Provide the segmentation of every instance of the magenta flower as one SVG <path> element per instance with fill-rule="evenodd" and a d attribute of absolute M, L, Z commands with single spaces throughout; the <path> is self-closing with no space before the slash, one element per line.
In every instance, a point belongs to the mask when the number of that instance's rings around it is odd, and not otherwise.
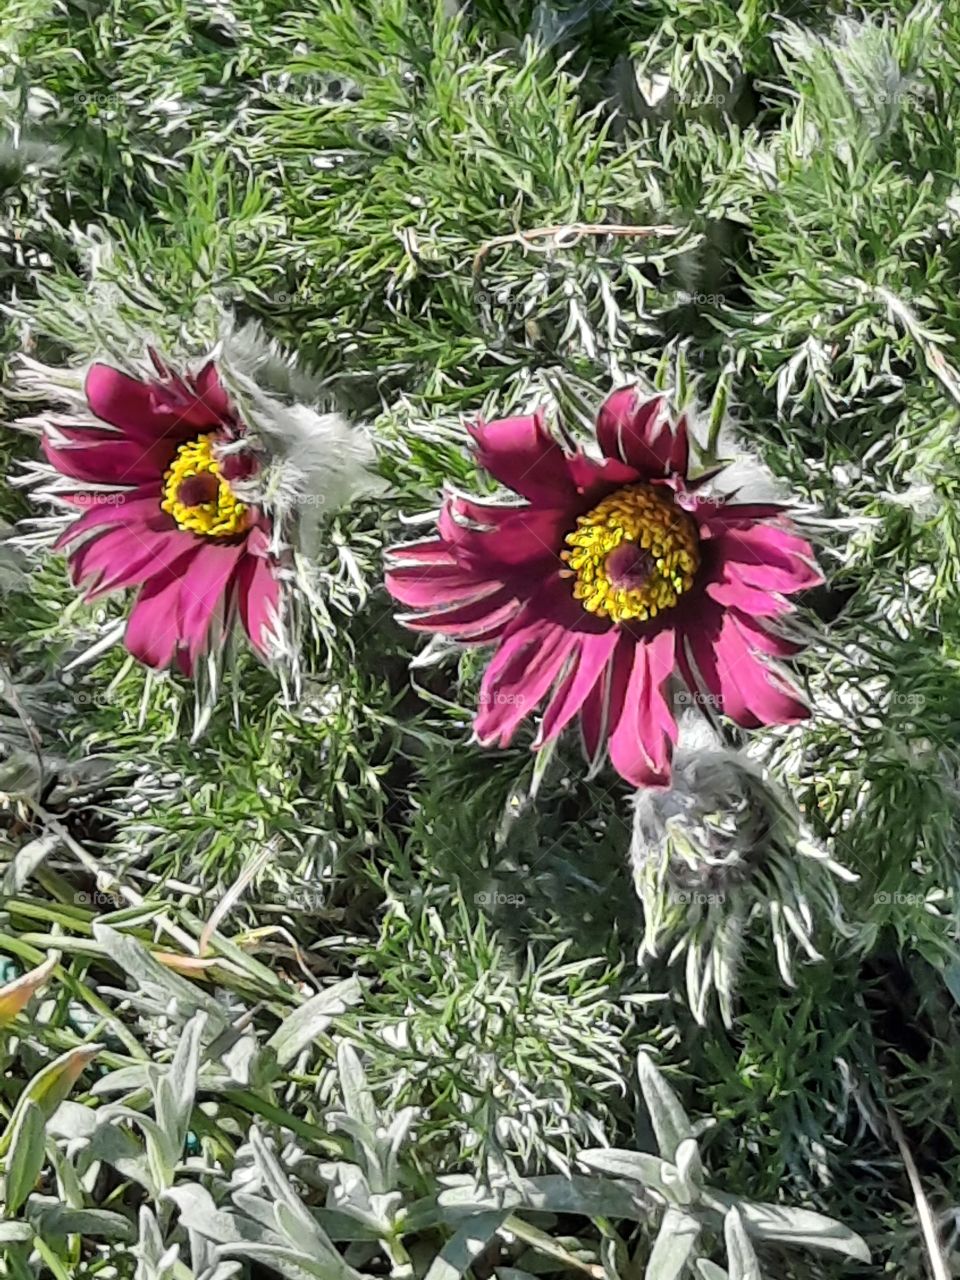
<path fill-rule="evenodd" d="M 79 483 L 75 491 L 57 490 L 57 497 L 84 511 L 58 539 L 57 548 L 68 547 L 73 583 L 85 587 L 87 599 L 124 588 L 140 587 L 124 633 L 128 651 L 151 668 L 167 668 L 174 659 L 185 674 L 192 674 L 199 658 L 222 639 L 237 618 L 257 653 L 266 655 L 279 606 L 279 590 L 270 545 L 270 522 L 258 508 L 241 501 L 233 487 L 257 472 L 257 459 L 244 445 L 244 429 L 211 361 L 196 376 L 175 374 L 153 356 L 157 377 L 141 381 L 107 365 L 93 364 L 84 385 L 88 411 L 97 422 L 54 420 L 45 423 L 43 445 L 47 459 L 62 476 Z"/>
<path fill-rule="evenodd" d="M 776 626 L 792 608 L 786 597 L 822 582 L 810 545 L 792 530 L 779 504 L 741 504 L 700 493 L 706 477 L 690 479 L 687 421 L 670 422 L 663 397 L 643 398 L 634 387 L 616 391 L 601 407 L 595 429 L 603 460 L 563 450 L 545 428 L 542 414 L 496 421 L 471 428 L 481 466 L 526 502 L 507 504 L 451 495 L 443 506 L 435 538 L 391 549 L 386 584 L 394 598 L 413 611 L 400 618 L 413 629 L 443 634 L 464 643 L 496 646 L 483 678 L 475 732 L 481 743 L 507 746 L 522 720 L 546 702 L 534 748 L 542 747 L 578 717 L 587 759 L 597 764 L 605 747 L 616 770 L 634 785 L 667 785 L 677 730 L 669 694 L 672 678 L 684 682 L 696 704 L 717 709 L 747 728 L 795 722 L 809 714 L 794 689 L 769 661 L 797 651 Z"/>

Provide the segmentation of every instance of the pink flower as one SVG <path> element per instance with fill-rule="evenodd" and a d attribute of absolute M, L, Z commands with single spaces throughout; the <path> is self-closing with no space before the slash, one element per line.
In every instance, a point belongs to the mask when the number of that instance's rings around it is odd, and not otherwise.
<path fill-rule="evenodd" d="M 768 663 L 797 651 L 776 626 L 791 609 L 787 597 L 821 582 L 811 548 L 791 527 L 776 503 L 742 504 L 697 493 L 705 478 L 691 480 L 687 421 L 670 422 L 663 397 L 642 398 L 634 387 L 616 391 L 600 409 L 595 430 L 603 460 L 565 451 L 545 429 L 542 413 L 472 427 L 479 464 L 526 502 L 509 504 L 452 496 L 443 505 L 436 537 L 390 550 L 386 585 L 395 599 L 412 611 L 400 619 L 413 628 L 495 648 L 483 678 L 475 730 L 480 743 L 507 746 L 522 720 L 546 703 L 534 749 L 546 744 L 578 717 L 587 759 L 596 764 L 606 746 L 614 768 L 633 785 L 667 785 L 677 733 L 668 686 L 677 675 L 700 706 L 715 707 L 744 727 L 796 722 L 809 713 L 781 672 Z"/>
<path fill-rule="evenodd" d="M 256 473 L 259 463 L 244 443 L 244 429 L 211 361 L 196 376 L 175 374 L 151 353 L 157 377 L 139 380 L 100 362 L 89 369 L 84 389 L 91 422 L 55 419 L 45 424 L 43 446 L 47 459 L 62 476 L 78 482 L 76 490 L 56 495 L 82 512 L 58 539 L 57 549 L 68 547 L 72 579 L 90 598 L 128 587 L 140 588 L 125 631 L 125 646 L 149 667 L 166 668 L 175 660 L 184 674 L 192 675 L 199 658 L 239 620 L 255 650 L 265 656 L 279 606 L 279 588 L 269 547 L 270 523 L 261 510 L 242 501 L 232 487 Z"/>

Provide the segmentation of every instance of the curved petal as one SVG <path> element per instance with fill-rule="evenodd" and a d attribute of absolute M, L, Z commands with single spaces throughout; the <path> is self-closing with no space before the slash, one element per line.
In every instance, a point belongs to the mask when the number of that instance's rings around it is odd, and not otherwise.
<path fill-rule="evenodd" d="M 228 393 L 224 387 L 214 362 L 208 361 L 192 381 L 198 399 L 213 416 L 215 421 L 222 421 L 232 416 L 233 410 Z"/>
<path fill-rule="evenodd" d="M 602 405 L 598 414 L 596 430 L 601 449 L 606 456 L 631 466 L 644 478 L 671 472 L 685 476 L 689 462 L 689 447 L 687 421 L 683 416 L 674 427 L 670 422 L 665 398 L 659 395 L 643 396 L 636 386 L 616 390 Z"/>
<path fill-rule="evenodd" d="M 151 388 L 156 408 L 168 414 L 179 430 L 184 429 L 194 432 L 225 425 L 230 409 L 226 394 L 215 371 L 205 379 L 206 395 L 198 388 L 196 380 L 171 371 L 165 380 L 153 383 Z M 222 411 L 225 404 L 227 412 Z"/>
<path fill-rule="evenodd" d="M 590 770 L 596 769 L 605 741 L 605 725 L 606 691 L 610 678 L 610 669 L 607 669 L 587 696 L 581 708 L 579 722 L 582 752 Z M 616 661 L 615 650 L 611 660 L 611 667 Z"/>
<path fill-rule="evenodd" d="M 613 458 L 594 459 L 581 451 L 567 457 L 569 471 L 577 493 L 582 500 L 577 508 L 577 515 L 615 488 L 641 481 L 643 477 L 636 468 Z"/>
<path fill-rule="evenodd" d="M 92 494 L 87 496 L 92 500 L 84 505 L 88 508 L 64 530 L 54 544 L 54 550 L 60 550 L 84 535 L 96 530 L 116 525 L 127 527 L 138 526 L 156 531 L 175 528 L 173 519 L 160 510 L 155 487 L 146 486 L 141 488 L 124 492 Z"/>
<path fill-rule="evenodd" d="M 465 643 L 475 644 L 499 636 L 517 614 L 520 604 L 510 589 L 500 589 L 438 611 L 400 616 L 397 619 L 412 630 L 438 633 Z"/>
<path fill-rule="evenodd" d="M 767 666 L 733 613 L 727 612 L 713 620 L 714 625 L 709 630 L 688 632 L 687 641 L 703 685 L 713 695 L 719 709 L 742 727 L 755 728 L 764 725 L 795 723 L 808 717 L 809 710 L 779 674 Z"/>
<path fill-rule="evenodd" d="M 399 565 L 408 566 L 442 564 L 448 566 L 454 565 L 456 561 L 446 543 L 439 539 L 425 539 L 417 542 L 394 545 L 386 550 L 385 555 L 388 565 Z"/>
<path fill-rule="evenodd" d="M 45 434 L 41 442 L 45 457 L 60 474 L 94 484 L 111 485 L 142 485 L 153 481 L 158 492 L 162 474 L 171 461 L 172 451 L 170 442 L 152 442 L 148 444 L 127 438 L 118 433 L 95 429 L 55 427 L 55 438 Z"/>
<path fill-rule="evenodd" d="M 494 577 L 505 568 L 532 570 L 547 561 L 559 564 L 559 554 L 563 547 L 565 534 L 576 527 L 576 518 L 568 508 L 550 508 L 478 503 L 456 495 L 446 501 L 440 515 L 437 530 L 460 564 L 479 572 L 487 571 Z"/>
<path fill-rule="evenodd" d="M 737 578 L 752 587 L 789 595 L 823 583 L 823 577 L 815 563 L 813 551 L 808 542 L 781 526 L 761 523 L 742 529 L 730 529 L 713 541 L 716 553 Z"/>
<path fill-rule="evenodd" d="M 487 745 L 496 740 L 501 747 L 508 744 L 520 722 L 533 712 L 559 675 L 576 644 L 576 637 L 564 628 L 537 617 L 510 628 L 486 670 L 479 695 L 480 708 L 474 722 L 475 735 L 482 744 Z"/>
<path fill-rule="evenodd" d="M 777 658 L 786 658 L 798 653 L 803 649 L 801 644 L 776 631 L 770 631 L 753 618 L 738 610 L 734 610 L 733 616 L 739 629 L 750 647 Z"/>
<path fill-rule="evenodd" d="M 633 664 L 620 711 L 609 740 L 610 760 L 619 774 L 634 786 L 664 786 L 669 783 L 672 749 L 677 740 L 677 728 L 671 708 L 662 690 L 674 670 L 674 637 L 671 631 L 664 630 L 653 636 L 639 641 L 634 646 Z"/>
<path fill-rule="evenodd" d="M 219 609 L 223 615 L 230 581 L 244 554 L 244 544 L 218 544 L 211 540 L 203 543 L 190 561 L 183 573 L 178 603 L 180 630 L 180 648 L 185 651 L 180 666 L 189 675 L 205 647 L 213 618 Z"/>
<path fill-rule="evenodd" d="M 157 398 L 157 384 L 132 377 L 106 364 L 96 363 L 88 371 L 85 382 L 85 393 L 91 412 L 103 421 L 117 428 L 129 439 L 145 447 L 162 438 L 175 442 L 186 439 L 194 433 L 196 424 Z M 211 425 L 218 420 L 209 414 L 202 425 Z"/>
<path fill-rule="evenodd" d="M 91 599 L 104 594 L 142 583 L 193 553 L 193 538 L 179 529 L 156 532 L 143 527 L 135 528 L 122 526 L 110 528 L 97 537 L 86 542 L 70 556 L 71 575 L 75 586 L 86 584 L 86 598 Z"/>
<path fill-rule="evenodd" d="M 732 526 L 739 528 L 751 525 L 760 521 L 775 519 L 783 514 L 786 509 L 783 505 L 771 503 L 750 503 L 742 504 L 711 498 L 699 498 L 696 494 L 678 496 L 679 505 L 690 511 L 700 526 L 701 537 L 718 536 Z"/>
<path fill-rule="evenodd" d="M 545 711 L 540 731 L 534 745 L 539 746 L 555 738 L 580 711 L 601 680 L 620 638 L 616 628 L 611 627 L 608 631 L 594 634 L 580 633 L 576 647 L 571 657 L 570 669 L 555 691 Z"/>
<path fill-rule="evenodd" d="M 246 554 L 238 566 L 235 579 L 235 597 L 242 625 L 253 647 L 262 657 L 269 651 L 269 637 L 274 630 L 280 607 L 280 588 L 270 560 L 264 555 Z"/>
<path fill-rule="evenodd" d="M 516 417 L 475 424 L 467 428 L 474 440 L 477 463 L 502 484 L 534 503 L 555 507 L 574 496 L 574 488 L 570 476 L 564 451 L 545 428 L 543 411 L 538 411 L 533 415 Z"/>
<path fill-rule="evenodd" d="M 705 587 L 705 591 L 708 596 L 722 606 L 739 609 L 758 617 L 769 616 L 778 616 L 792 611 L 793 607 L 779 594 L 752 587 L 737 574 L 733 565 L 723 565 L 720 579 L 709 583 Z"/>
<path fill-rule="evenodd" d="M 515 615 L 520 606 L 517 587 L 501 577 L 495 577 L 461 566 L 443 541 L 425 541 L 388 550 L 385 585 L 395 600 L 419 612 L 397 616 L 398 620 L 412 629 L 443 634 L 467 644 L 497 637 Z M 529 594 L 536 590 L 535 584 L 531 583 Z"/>
<path fill-rule="evenodd" d="M 402 605 L 415 609 L 441 609 L 460 602 L 464 602 L 491 594 L 504 586 L 503 582 L 497 579 L 486 579 L 455 564 L 452 569 L 437 567 L 434 572 L 426 572 L 421 568 L 393 569 L 385 573 L 385 584 L 392 597 Z"/>
<path fill-rule="evenodd" d="M 192 674 L 196 661 L 204 651 L 211 623 L 216 613 L 224 614 L 230 580 L 243 556 L 243 544 L 222 545 L 210 540 L 201 545 L 180 581 L 179 611 L 180 623 L 180 647 L 187 652 L 181 665 L 188 676 Z"/>
<path fill-rule="evenodd" d="M 443 549 L 445 560 L 438 556 L 424 563 L 410 560 L 398 562 L 396 556 L 390 555 L 384 579 L 388 591 L 395 600 L 410 608 L 441 608 L 459 601 L 464 601 L 490 593 L 504 586 L 503 578 L 483 574 L 460 565 L 443 544 L 439 544 Z"/>
<path fill-rule="evenodd" d="M 727 711 L 719 666 L 716 658 L 715 649 L 725 615 L 724 611 L 711 603 L 705 607 L 699 620 L 684 629 L 682 639 L 678 638 L 678 651 L 683 646 L 683 659 L 678 655 L 678 663 L 692 692 L 710 694 L 709 701 L 722 711 Z"/>
<path fill-rule="evenodd" d="M 181 576 L 189 567 L 189 557 L 149 579 L 141 588 L 128 620 L 124 638 L 127 649 L 141 662 L 156 669 L 163 669 L 169 666 L 179 642 L 178 602 L 181 584 Z"/>
<path fill-rule="evenodd" d="M 598 634 L 612 629 L 611 623 L 586 612 L 573 597 L 567 580 L 556 573 L 547 579 L 536 593 L 518 611 L 503 633 L 499 646 L 486 670 L 481 687 L 481 709 L 476 721 L 476 734 L 483 743 L 500 734 L 500 745 L 506 745 L 516 727 L 525 716 L 533 713 L 545 694 L 566 671 L 566 665 L 585 634 Z"/>

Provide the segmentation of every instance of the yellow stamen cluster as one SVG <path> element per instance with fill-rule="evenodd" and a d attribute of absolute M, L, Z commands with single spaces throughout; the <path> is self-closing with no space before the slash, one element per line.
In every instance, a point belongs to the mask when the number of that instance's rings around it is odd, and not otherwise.
<path fill-rule="evenodd" d="M 220 475 L 220 466 L 213 450 L 214 436 L 203 435 L 179 447 L 172 463 L 165 473 L 161 509 L 172 516 L 180 528 L 206 537 L 229 537 L 245 530 L 248 518 L 248 508 L 236 498 L 228 483 Z M 187 504 L 180 500 L 181 489 L 187 479 L 209 475 L 216 481 L 216 492 L 209 501 Z"/>
<path fill-rule="evenodd" d="M 700 562 L 696 524 L 690 516 L 676 506 L 668 496 L 648 485 L 636 484 L 615 491 L 577 521 L 577 529 L 564 538 L 570 549 L 561 553 L 575 579 L 573 593 L 587 611 L 615 622 L 646 621 L 677 604 L 679 597 L 691 587 Z M 643 570 L 619 575 L 612 571 L 609 558 L 626 543 L 637 548 L 636 562 L 643 564 Z"/>

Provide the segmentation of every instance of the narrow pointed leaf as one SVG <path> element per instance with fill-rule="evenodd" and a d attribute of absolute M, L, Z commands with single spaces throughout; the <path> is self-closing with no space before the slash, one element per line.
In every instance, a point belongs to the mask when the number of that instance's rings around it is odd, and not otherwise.
<path fill-rule="evenodd" d="M 33 995 L 46 984 L 55 969 L 59 959 L 59 953 L 53 953 L 44 963 L 1 987 L 0 988 L 0 1028 L 8 1025 L 27 1004 Z"/>
<path fill-rule="evenodd" d="M 695 1136 L 689 1120 L 678 1098 L 648 1056 L 642 1052 L 638 1055 L 638 1073 L 642 1091 L 662 1156 L 666 1161 L 675 1162 L 677 1150 L 683 1141 Z"/>
<path fill-rule="evenodd" d="M 98 1044 L 79 1046 L 63 1054 L 45 1067 L 30 1081 L 19 1098 L 6 1128 L 0 1138 L 0 1158 L 7 1154 L 21 1113 L 31 1101 L 39 1107 L 45 1121 L 52 1115 L 67 1096 L 82 1072 L 103 1046 Z"/>
<path fill-rule="evenodd" d="M 645 1271 L 645 1280 L 679 1280 L 684 1271 L 696 1245 L 701 1228 L 697 1219 L 677 1208 L 669 1207 L 665 1213 Z"/>
<path fill-rule="evenodd" d="M 509 1209 L 500 1209 L 481 1213 L 464 1221 L 446 1244 L 427 1270 L 425 1280 L 458 1280 L 487 1246 L 505 1220 L 509 1217 Z"/>
<path fill-rule="evenodd" d="M 278 1063 L 283 1066 L 292 1061 L 309 1045 L 313 1043 L 328 1027 L 335 1017 L 360 1001 L 363 990 L 355 976 L 327 988 L 311 998 L 287 1016 L 266 1043 L 276 1053 Z"/>
<path fill-rule="evenodd" d="M 729 1280 L 762 1280 L 758 1259 L 743 1224 L 743 1220 L 736 1208 L 731 1208 L 724 1219 L 724 1228 L 729 1274 Z"/>
<path fill-rule="evenodd" d="M 665 1195 L 675 1186 L 676 1170 L 668 1162 L 650 1154 L 615 1148 L 595 1148 L 579 1153 L 577 1161 L 591 1169 L 616 1177 L 638 1182 Z"/>
<path fill-rule="evenodd" d="M 865 1242 L 859 1235 L 835 1220 L 813 1211 L 768 1204 L 756 1204 L 716 1195 L 716 1199 L 738 1209 L 750 1237 L 827 1250 L 868 1263 L 870 1259 L 870 1252 Z"/>
<path fill-rule="evenodd" d="M 45 1161 L 45 1128 L 43 1111 L 35 1101 L 28 1100 L 20 1112 L 10 1143 L 5 1180 L 5 1200 L 4 1210 L 7 1216 L 14 1216 L 33 1189 Z"/>

